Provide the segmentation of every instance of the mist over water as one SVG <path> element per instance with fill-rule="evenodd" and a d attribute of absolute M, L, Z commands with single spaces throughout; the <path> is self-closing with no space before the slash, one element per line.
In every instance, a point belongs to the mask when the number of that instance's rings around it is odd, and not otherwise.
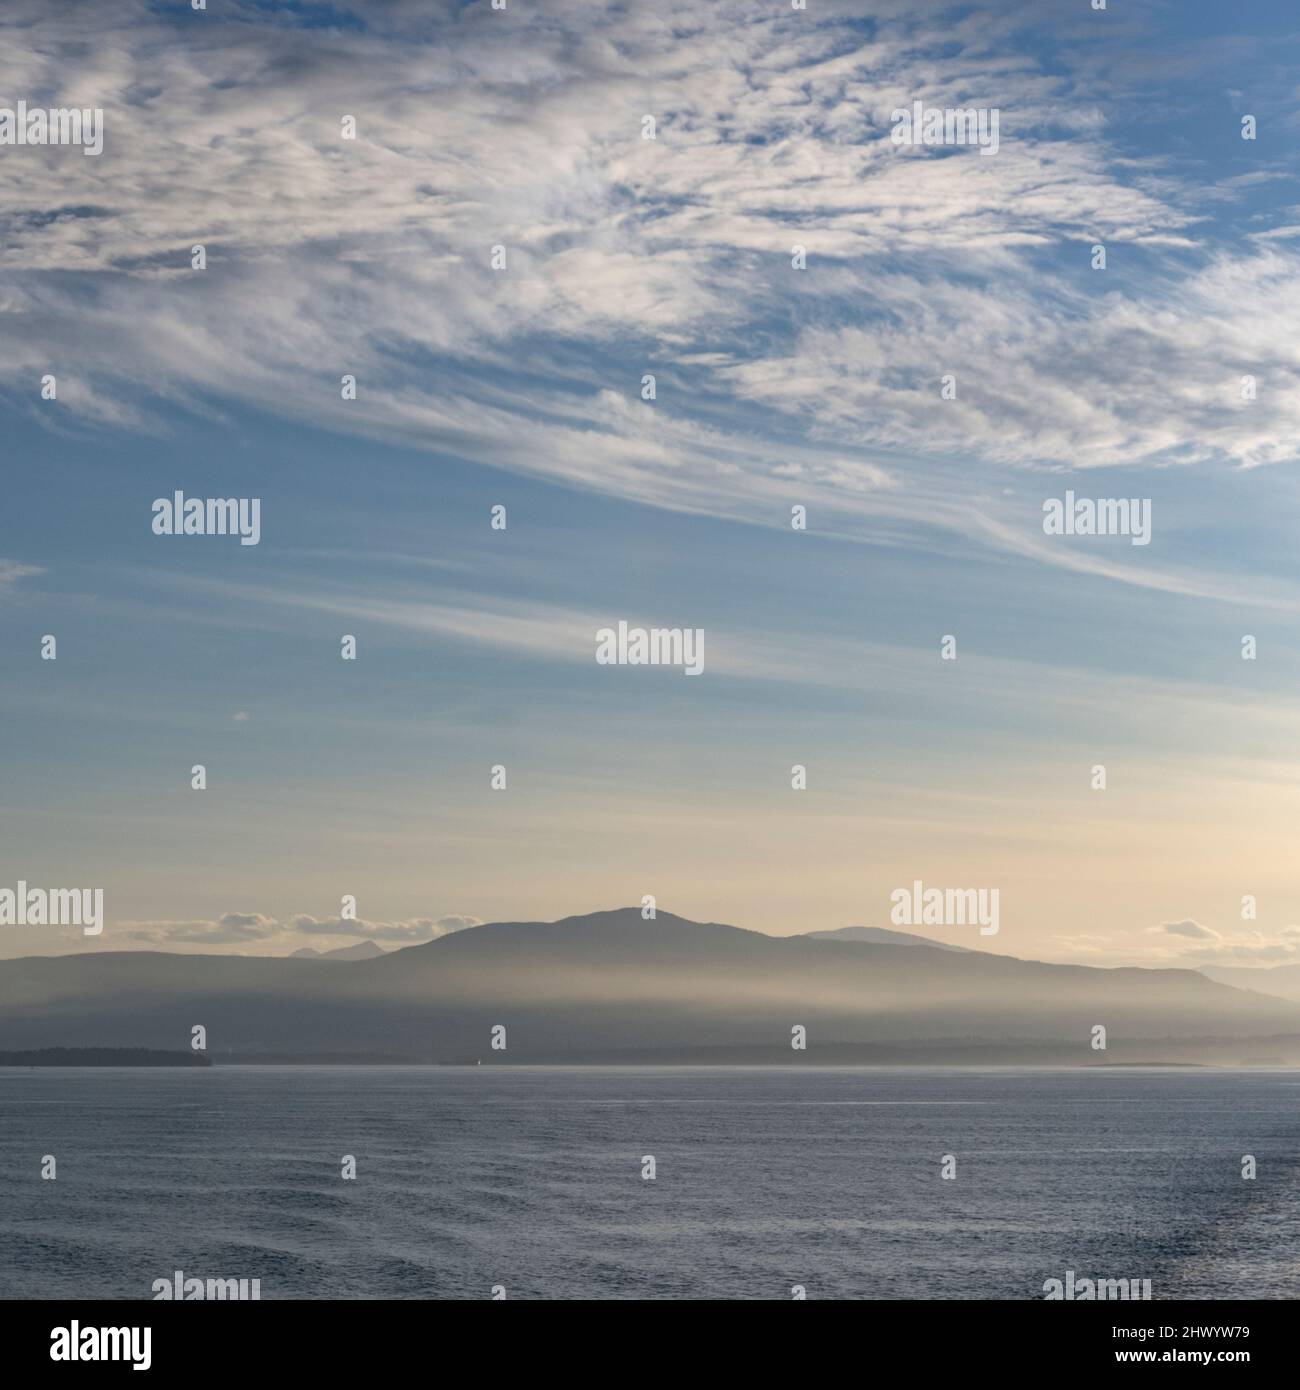
<path fill-rule="evenodd" d="M 262 1298 L 485 1298 L 501 1283 L 510 1298 L 788 1298 L 797 1283 L 813 1298 L 1041 1299 L 1046 1278 L 1150 1278 L 1154 1299 L 1300 1297 L 1300 1080 L 1295 1072 L 1195 1070 L 552 1069 L 465 1067 L 0 1070 L 0 1298 L 151 1298 L 151 1283 L 180 1269 L 188 1276 L 261 1279 Z M 40 1180 L 41 1155 L 57 1156 L 57 1180 Z M 957 1179 L 940 1179 L 942 1155 L 956 1155 Z M 357 1180 L 339 1177 L 344 1154 L 356 1155 Z M 1257 1180 L 1240 1177 L 1245 1153 L 1258 1159 Z M 657 1178 L 642 1180 L 642 1156 L 656 1157 Z"/>

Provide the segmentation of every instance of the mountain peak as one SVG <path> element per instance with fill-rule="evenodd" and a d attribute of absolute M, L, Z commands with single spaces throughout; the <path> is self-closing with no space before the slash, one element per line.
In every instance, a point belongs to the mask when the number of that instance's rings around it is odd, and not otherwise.
<path fill-rule="evenodd" d="M 290 958 L 296 958 L 341 961 L 359 961 L 372 959 L 387 954 L 385 950 L 372 940 L 364 941 L 322 952 L 308 947 L 301 948 L 291 953 Z"/>

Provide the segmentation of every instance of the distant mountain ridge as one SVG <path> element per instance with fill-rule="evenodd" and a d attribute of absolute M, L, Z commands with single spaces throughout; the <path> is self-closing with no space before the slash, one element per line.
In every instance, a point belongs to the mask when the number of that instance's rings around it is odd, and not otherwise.
<path fill-rule="evenodd" d="M 343 961 L 355 961 L 368 960 L 386 954 L 385 950 L 375 942 L 367 940 L 350 945 L 322 952 L 308 947 L 301 948 L 291 953 L 290 958 L 296 958 Z"/>
<path fill-rule="evenodd" d="M 1238 988 L 1248 989 L 1294 1002 L 1300 1003 L 1300 964 L 1282 964 L 1277 966 L 1247 968 L 1243 967 L 1199 966 L 1200 972 L 1212 980 Z"/>
<path fill-rule="evenodd" d="M 1182 1060 L 1218 1059 L 1223 1055 L 1270 1055 L 1300 1055 L 1300 1006 L 1211 981 L 1196 971 L 1056 965 L 978 951 L 955 951 L 869 941 L 775 937 L 719 923 L 695 923 L 660 910 L 653 921 L 628 908 L 544 922 L 496 922 L 355 962 L 345 970 L 323 959 L 210 956 L 98 951 L 74 956 L 25 958 L 0 964 L 0 1049 L 60 1046 L 186 1047 L 195 1024 L 206 1027 L 210 1055 L 400 1055 L 429 1060 L 572 1061 L 764 1057 L 799 1063 L 872 1056 L 906 1058 L 942 1041 L 948 1055 L 996 1055 L 1018 1060 L 1076 1055 L 1082 1064 L 1176 1054 Z M 1108 1053 L 1090 1049 L 1095 1026 L 1107 1029 Z M 492 1029 L 505 1028 L 506 1051 L 491 1050 Z M 808 1050 L 790 1048 L 797 1028 L 806 1029 Z"/>
<path fill-rule="evenodd" d="M 833 930 L 817 930 L 801 934 L 807 939 L 907 946 L 919 946 L 961 953 L 969 953 L 971 948 L 939 941 L 913 934 L 875 927 L 852 926 Z"/>

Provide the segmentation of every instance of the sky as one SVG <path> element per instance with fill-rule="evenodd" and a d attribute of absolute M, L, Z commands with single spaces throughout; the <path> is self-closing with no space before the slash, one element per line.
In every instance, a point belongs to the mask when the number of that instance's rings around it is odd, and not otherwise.
<path fill-rule="evenodd" d="M 0 883 L 104 889 L 105 929 L 0 926 L 0 956 L 149 948 L 275 955 L 372 939 L 390 948 L 491 920 L 543 920 L 654 899 L 662 910 L 778 934 L 890 923 L 891 892 L 909 885 L 998 888 L 1001 929 L 925 928 L 956 944 L 1063 962 L 1189 966 L 1300 963 L 1300 569 L 1295 561 L 1300 370 L 1300 17 L 1290 3 L 1128 0 L 953 5 L 923 1 L 508 2 L 104 4 L 7 0 L 0 18 L 0 104 L 102 108 L 104 149 L 0 145 Z M 619 624 L 702 629 L 704 671 L 597 664 L 595 632 Z M 261 540 L 154 534 L 155 498 L 260 498 Z M 1149 502 L 1151 538 L 1046 534 L 1043 502 L 1067 494 Z M 895 144 L 893 113 L 913 105 L 998 111 L 998 149 Z"/>

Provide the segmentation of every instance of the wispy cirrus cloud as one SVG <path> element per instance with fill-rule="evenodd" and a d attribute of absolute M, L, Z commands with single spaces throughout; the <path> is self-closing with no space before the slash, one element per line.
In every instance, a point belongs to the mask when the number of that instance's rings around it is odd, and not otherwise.
<path fill-rule="evenodd" d="M 0 598 L 21 579 L 43 573 L 43 567 L 20 563 L 16 561 L 0 558 Z"/>
<path fill-rule="evenodd" d="M 1225 241 L 1208 230 L 1204 179 L 1126 148 L 1114 113 L 1133 97 L 1131 78 L 1097 62 L 1098 29 L 1080 16 L 1058 50 L 1019 8 L 917 4 L 762 13 L 735 2 L 628 9 L 581 0 L 532 12 L 398 4 L 340 10 L 354 21 L 340 28 L 246 4 L 193 21 L 161 17 L 152 7 L 71 5 L 37 29 L 19 0 L 0 77 L 106 107 L 110 140 L 102 159 L 66 161 L 50 150 L 0 167 L 6 212 L 0 266 L 15 272 L 1 320 L 0 379 L 22 394 L 51 361 L 62 364 L 59 420 L 161 428 L 157 408 L 252 405 L 352 433 L 396 440 L 656 506 L 764 523 L 791 498 L 814 500 L 826 522 L 851 537 L 943 527 L 1013 550 L 1006 526 L 979 526 L 980 495 L 991 470 L 1284 462 L 1300 427 L 1300 258 L 1282 238 Z M 888 138 L 891 110 L 912 101 L 998 105 L 1004 125 L 1000 154 L 894 148 Z M 653 408 L 638 396 L 642 371 L 659 372 L 664 387 Z M 1086 256 L 1096 240 L 1110 247 L 1112 270 L 1090 275 Z M 1260 398 L 1246 406 L 1236 390 L 1243 373 L 1258 376 Z M 1213 56 L 1183 45 L 1176 59 L 1190 73 Z M 958 400 L 939 403 L 938 377 L 958 376 Z M 359 377 L 358 400 L 339 399 L 342 372 Z M 1243 195 L 1244 184 L 1222 181 L 1219 206 Z M 806 247 L 809 270 L 791 269 L 792 245 Z M 191 270 L 191 246 L 202 243 L 209 268 Z M 1068 564 L 1064 551 L 1038 548 L 1036 560 Z M 656 117 L 656 139 L 641 139 L 643 114 Z M 357 140 L 342 139 L 343 116 L 357 118 Z M 490 268 L 495 245 L 506 247 L 507 269 Z"/>

